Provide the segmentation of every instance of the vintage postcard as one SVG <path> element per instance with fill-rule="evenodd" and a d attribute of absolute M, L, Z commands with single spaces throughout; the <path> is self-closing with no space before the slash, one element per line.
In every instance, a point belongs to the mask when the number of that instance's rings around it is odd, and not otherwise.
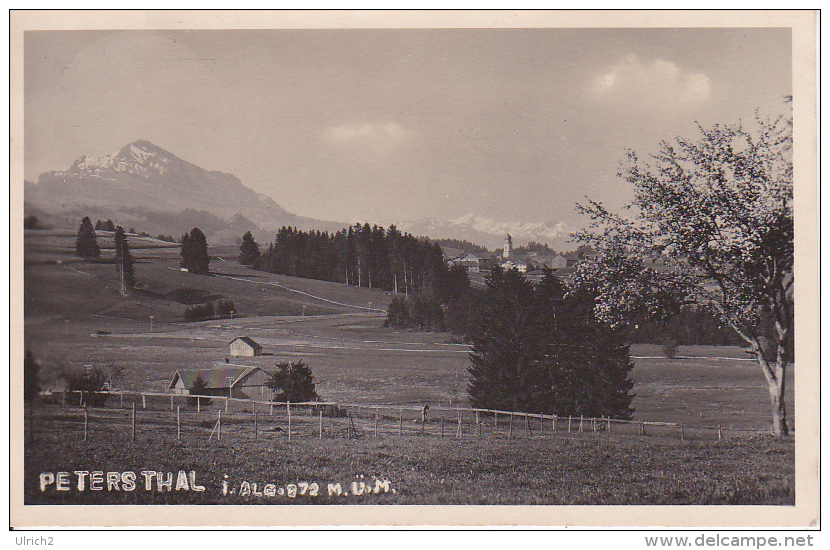
<path fill-rule="evenodd" d="M 20 11 L 11 16 L 11 524 L 13 528 L 171 526 L 480 526 L 806 529 L 818 525 L 818 334 L 815 14 L 810 11 L 560 12 Z"/>

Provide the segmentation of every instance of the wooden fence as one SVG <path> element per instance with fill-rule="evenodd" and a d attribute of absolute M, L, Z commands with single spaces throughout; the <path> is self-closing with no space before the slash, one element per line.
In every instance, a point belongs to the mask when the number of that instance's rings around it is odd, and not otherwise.
<path fill-rule="evenodd" d="M 582 437 L 605 434 L 674 437 L 681 440 L 721 440 L 731 434 L 759 433 L 763 431 L 710 426 L 685 426 L 679 423 L 552 415 L 485 409 L 432 406 L 426 412 L 422 406 L 323 402 L 291 403 L 260 401 L 219 396 L 180 396 L 167 393 L 110 391 L 96 393 L 98 397 L 106 396 L 106 403 L 100 407 L 86 406 L 82 392 L 57 394 L 56 404 L 28 408 L 27 437 L 33 439 L 43 424 L 57 422 L 65 433 L 75 433 L 84 439 L 99 437 L 112 430 L 127 431 L 135 442 L 141 434 L 161 434 L 181 440 L 186 437 L 205 437 L 208 441 L 315 438 L 364 438 L 425 436 L 465 439 L 490 438 L 538 438 L 559 436 Z M 50 414 L 48 407 L 59 407 L 59 414 Z"/>

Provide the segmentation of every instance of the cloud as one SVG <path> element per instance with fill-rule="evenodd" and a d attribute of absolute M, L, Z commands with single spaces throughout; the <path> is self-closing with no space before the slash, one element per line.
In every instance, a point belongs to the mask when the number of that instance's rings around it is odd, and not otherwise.
<path fill-rule="evenodd" d="M 326 139 L 336 145 L 346 147 L 358 147 L 362 149 L 367 149 L 379 155 L 385 155 L 404 142 L 409 138 L 410 132 L 404 129 L 397 123 L 366 123 L 362 124 L 333 126 L 326 131 Z"/>
<path fill-rule="evenodd" d="M 684 104 L 704 102 L 709 99 L 711 91 L 710 78 L 706 74 L 683 71 L 676 63 L 662 59 L 642 60 L 635 54 L 631 53 L 622 58 L 609 73 L 602 75 L 593 82 L 593 91 L 600 99 L 629 104 L 636 104 L 653 108 L 680 103 Z"/>

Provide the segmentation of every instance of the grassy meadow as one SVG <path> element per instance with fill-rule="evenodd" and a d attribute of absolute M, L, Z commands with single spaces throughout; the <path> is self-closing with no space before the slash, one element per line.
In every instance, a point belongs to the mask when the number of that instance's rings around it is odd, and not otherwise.
<path fill-rule="evenodd" d="M 253 358 L 233 358 L 233 362 L 268 367 L 283 360 L 303 360 L 312 368 L 321 398 L 342 403 L 418 405 L 427 401 L 435 410 L 466 405 L 468 350 L 445 333 L 423 333 L 382 328 L 384 313 L 393 293 L 252 271 L 236 263 L 233 247 L 213 248 L 210 277 L 179 271 L 179 249 L 157 240 L 130 236 L 138 288 L 129 297 L 121 297 L 108 234 L 98 232 L 103 261 L 89 264 L 73 256 L 74 230 L 27 230 L 25 234 L 24 283 L 24 340 L 42 366 L 43 387 L 56 387 L 60 370 L 115 364 L 124 367 L 124 375 L 113 384 L 121 390 L 165 391 L 178 368 L 208 367 L 229 357 L 228 343 L 237 336 L 249 335 L 262 345 L 266 355 Z M 681 440 L 672 434 L 631 437 L 630 433 L 528 436 L 510 440 L 496 436 L 459 440 L 438 437 L 326 438 L 302 437 L 288 442 L 275 431 L 257 440 L 230 437 L 207 443 L 212 415 L 219 404 L 205 410 L 205 425 L 189 431 L 183 441 L 146 431 L 133 445 L 126 430 L 115 430 L 105 438 L 60 437 L 61 430 L 37 430 L 37 444 L 26 446 L 26 502 L 45 502 L 46 494 L 37 491 L 37 473 L 56 469 L 163 470 L 196 469 L 210 491 L 182 495 L 152 492 L 52 495 L 62 502 L 83 503 L 204 503 L 267 502 L 286 503 L 285 499 L 217 495 L 217 486 L 223 478 L 284 484 L 306 481 L 351 483 L 356 476 L 388 478 L 397 492 L 374 495 L 358 502 L 414 504 L 624 504 L 792 503 L 793 442 L 746 434 L 717 439 Z M 682 347 L 678 358 L 665 359 L 659 346 L 632 345 L 635 420 L 681 423 L 690 428 L 721 425 L 726 430 L 766 430 L 769 423 L 767 387 L 759 368 L 740 348 Z M 182 312 L 196 300 L 232 299 L 239 315 L 232 319 L 183 323 Z M 62 412 L 48 405 L 38 412 L 45 426 L 60 421 Z M 291 502 L 358 503 L 357 499 L 325 496 L 315 499 L 307 496 Z M 785 398 L 793 413 L 792 377 Z M 79 427 L 76 406 L 70 429 Z"/>

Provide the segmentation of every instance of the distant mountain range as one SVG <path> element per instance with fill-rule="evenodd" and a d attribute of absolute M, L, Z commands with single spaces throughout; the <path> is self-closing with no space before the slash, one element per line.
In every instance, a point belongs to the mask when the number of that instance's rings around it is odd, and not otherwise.
<path fill-rule="evenodd" d="M 145 140 L 139 140 L 129 144 L 112 154 L 97 158 L 84 156 L 75 161 L 68 170 L 48 172 L 41 175 L 37 184 L 26 182 L 24 192 L 26 207 L 34 211 L 71 219 L 89 215 L 91 219 L 110 219 L 128 229 L 132 227 L 155 235 L 160 233 L 178 236 L 196 226 L 203 230 L 213 243 L 232 242 L 248 229 L 266 240 L 271 240 L 279 226 L 290 225 L 303 229 L 338 230 L 348 224 L 304 218 L 288 212 L 267 196 L 256 192 L 243 185 L 238 178 L 230 174 L 202 169 Z"/>
<path fill-rule="evenodd" d="M 433 218 L 425 218 L 414 221 L 403 221 L 395 224 L 402 230 L 415 235 L 426 235 L 433 238 L 451 238 L 473 242 L 492 250 L 503 247 L 507 233 L 512 236 L 514 248 L 531 241 L 548 244 L 557 249 L 566 249 L 569 245 L 567 241 L 570 230 L 563 222 L 532 223 L 526 222 L 511 222 L 495 220 L 487 217 L 473 214 L 468 214 L 459 218 L 448 220 Z"/>
<path fill-rule="evenodd" d="M 112 154 L 101 157 L 84 156 L 76 160 L 68 170 L 42 173 L 37 183 L 26 182 L 24 188 L 25 211 L 48 220 L 76 225 L 82 216 L 89 216 L 93 221 L 111 219 L 117 224 L 155 235 L 163 234 L 179 236 L 197 225 L 214 245 L 232 243 L 250 229 L 260 243 L 270 243 L 279 227 L 290 225 L 303 230 L 337 231 L 349 224 L 302 217 L 288 212 L 268 196 L 253 191 L 231 174 L 205 170 L 145 140 L 139 140 L 128 144 Z M 524 223 L 498 221 L 472 213 L 453 220 L 430 218 L 396 223 L 399 229 L 417 236 L 466 240 L 493 249 L 502 247 L 507 233 L 511 234 L 515 246 L 530 240 L 563 247 L 568 231 L 563 223 Z M 366 219 L 370 223 L 388 227 L 392 222 Z"/>

